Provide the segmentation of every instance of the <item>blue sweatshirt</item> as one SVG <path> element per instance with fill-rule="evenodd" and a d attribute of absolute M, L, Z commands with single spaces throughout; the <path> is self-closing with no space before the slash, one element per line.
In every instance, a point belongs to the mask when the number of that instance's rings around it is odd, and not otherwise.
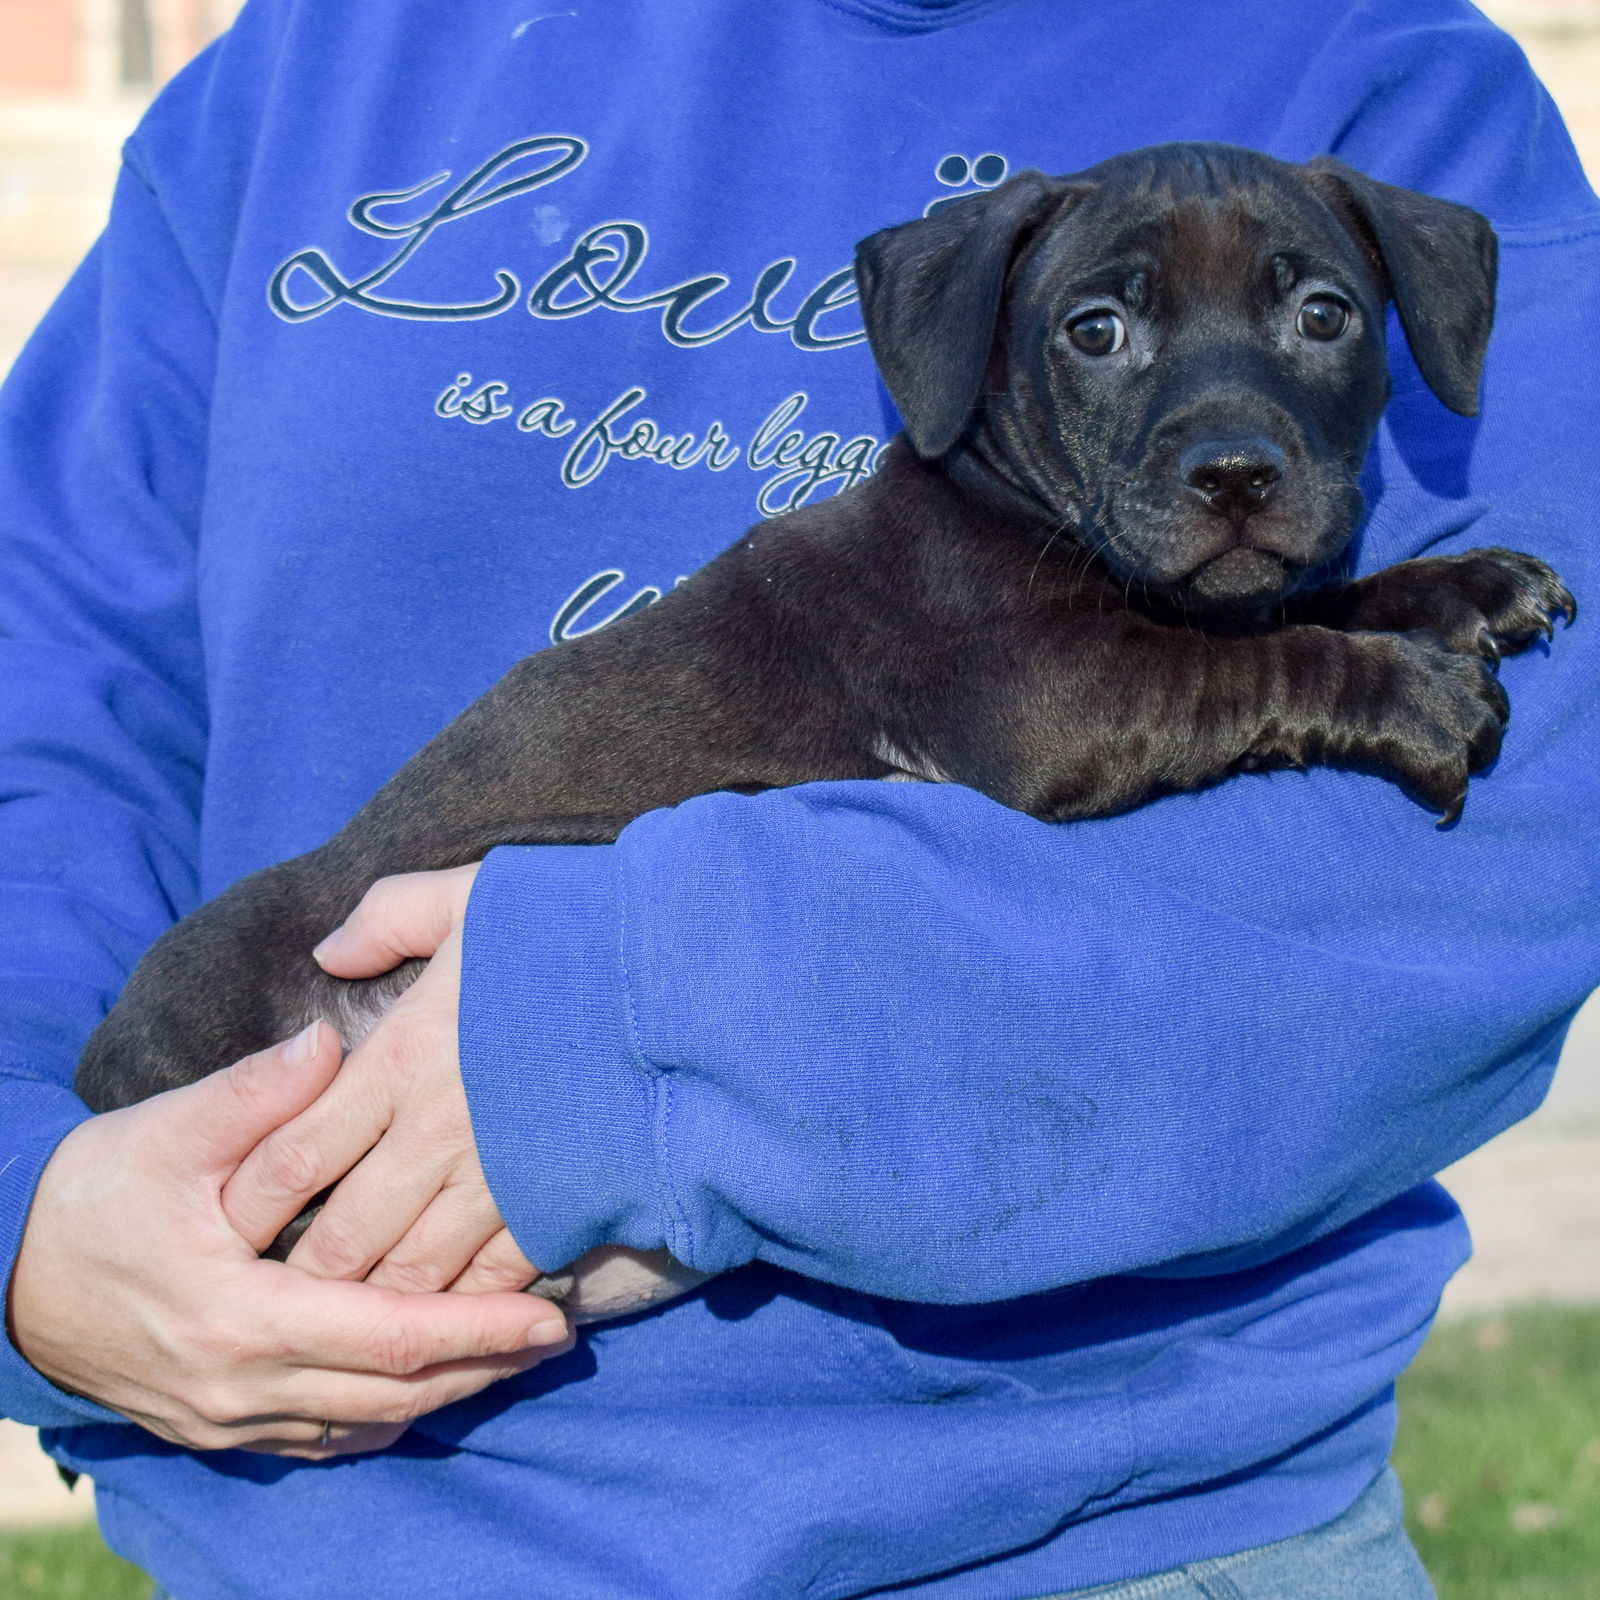
<path fill-rule="evenodd" d="M 602 1241 L 659 1247 L 722 1277 L 665 1310 L 588 1330 L 571 1354 L 423 1420 L 391 1451 L 322 1465 L 175 1450 L 0 1353 L 0 1406 L 97 1482 L 107 1538 L 187 1600 L 735 1600 L 905 1591 L 946 1600 L 1022 1600 L 1281 1539 L 1337 1516 L 1383 1466 L 1393 1426 L 1392 1391 L 1468 1241 L 1433 1173 L 1535 1106 L 1573 1009 L 1600 978 L 1600 633 L 1583 626 L 1504 665 L 1515 713 L 1503 756 L 1448 833 L 1386 781 L 1327 770 L 1238 779 L 1112 820 L 1049 827 L 955 786 L 858 782 L 698 800 L 639 819 L 613 847 L 500 849 L 481 874 L 470 914 L 460 1039 L 473 1117 L 492 1190 L 526 1255 L 551 1270 Z M 1600 212 L 1554 110 L 1514 45 L 1461 0 L 1236 0 L 1225 12 L 1172 0 L 698 0 L 253 0 L 233 32 L 170 87 L 130 142 L 110 227 L 22 357 L 0 399 L 0 1258 L 8 1266 L 43 1162 L 84 1112 L 69 1087 L 78 1048 L 149 941 L 237 876 L 320 843 L 413 751 L 520 656 L 648 603 L 762 517 L 838 492 L 867 473 L 889 428 L 848 276 L 854 240 L 1029 165 L 1065 173 L 1150 141 L 1222 139 L 1301 161 L 1319 152 L 1488 212 L 1505 248 L 1481 419 L 1447 414 L 1393 334 L 1394 397 L 1369 466 L 1360 568 L 1495 543 L 1539 553 L 1586 599 L 1600 595 Z"/>

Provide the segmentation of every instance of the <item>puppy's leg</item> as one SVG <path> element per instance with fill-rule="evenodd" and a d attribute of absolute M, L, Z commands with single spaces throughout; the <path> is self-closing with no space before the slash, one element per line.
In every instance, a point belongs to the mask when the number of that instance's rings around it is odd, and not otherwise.
<path fill-rule="evenodd" d="M 1457 652 L 1478 654 L 1492 662 L 1526 648 L 1536 636 L 1551 637 L 1555 615 L 1564 614 L 1569 625 L 1576 617 L 1576 602 L 1553 570 L 1535 557 L 1501 548 L 1481 548 L 1456 556 L 1422 558 L 1401 563 L 1354 582 L 1305 597 L 1294 609 L 1298 619 L 1348 630 L 1399 632 L 1431 631 Z"/>
<path fill-rule="evenodd" d="M 296 1033 L 312 1020 L 328 1020 L 351 1049 L 426 966 L 411 960 L 373 979 L 345 980 L 325 975 L 310 956 L 311 948 L 349 914 L 373 881 L 388 873 L 432 870 L 480 860 L 500 844 L 587 844 L 613 841 L 631 818 L 614 814 L 582 814 L 418 829 L 405 852 L 385 855 L 362 839 L 335 842 L 242 880 L 161 935 L 134 970 L 123 996 L 91 1036 L 80 1059 L 75 1087 L 93 1111 L 111 1110 L 200 1079 Z"/>
<path fill-rule="evenodd" d="M 1320 626 L 1294 626 L 1242 637 L 1206 636 L 1125 615 L 1097 626 L 1091 617 L 1048 659 L 1012 660 L 1007 675 L 975 684 L 935 740 L 908 739 L 951 779 L 973 785 L 1022 810 L 1052 821 L 1113 814 L 1164 792 L 1196 789 L 1243 770 L 1333 765 L 1380 773 L 1450 820 L 1460 811 L 1469 777 L 1496 757 L 1508 713 L 1507 697 L 1482 659 L 1454 651 L 1428 633 L 1341 632 Z"/>

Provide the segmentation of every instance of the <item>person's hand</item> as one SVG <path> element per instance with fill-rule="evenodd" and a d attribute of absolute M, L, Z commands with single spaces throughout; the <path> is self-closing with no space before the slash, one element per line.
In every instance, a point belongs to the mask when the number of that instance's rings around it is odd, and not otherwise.
<path fill-rule="evenodd" d="M 196 1449 L 240 1448 L 314 1458 L 380 1448 L 399 1437 L 411 1420 L 570 1347 L 570 1328 L 557 1310 L 525 1294 L 409 1295 L 365 1284 L 324 1281 L 286 1265 L 260 1259 L 224 1216 L 219 1194 L 243 1156 L 322 1094 L 340 1069 L 340 1048 L 334 1029 L 322 1025 L 195 1084 L 86 1121 L 65 1138 L 44 1170 L 13 1273 L 8 1310 L 13 1341 L 26 1360 L 55 1383 L 125 1415 L 168 1441 Z"/>
<path fill-rule="evenodd" d="M 317 947 L 317 960 L 332 974 L 350 979 L 377 976 L 410 957 L 432 957 L 426 969 L 350 1054 L 334 1082 L 305 1112 L 266 1139 L 243 1163 L 223 1193 L 224 1208 L 237 1231 L 262 1248 L 326 1185 L 341 1180 L 289 1256 L 290 1264 L 312 1274 L 413 1291 L 451 1289 L 476 1293 L 524 1288 L 539 1275 L 506 1231 L 482 1174 L 462 1084 L 457 1045 L 462 923 L 477 865 L 380 879 L 343 926 Z"/>

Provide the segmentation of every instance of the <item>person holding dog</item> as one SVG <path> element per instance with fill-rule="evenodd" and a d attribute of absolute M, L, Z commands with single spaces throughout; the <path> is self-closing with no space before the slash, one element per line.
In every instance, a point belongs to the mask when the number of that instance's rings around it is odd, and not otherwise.
<path fill-rule="evenodd" d="M 1486 544 L 1527 548 L 1590 589 L 1600 208 L 1516 48 L 1462 3 L 1237 11 L 1220 50 L 1213 21 L 1157 0 L 1102 15 L 1046 0 L 797 0 L 769 9 L 572 6 L 536 14 L 255 0 L 231 35 L 169 90 L 131 143 L 111 228 L 17 367 L 0 411 L 10 681 L 0 734 L 7 834 L 3 1222 L 13 1265 L 0 1410 L 42 1426 L 59 1461 L 95 1475 L 107 1537 L 178 1596 L 859 1595 L 890 1588 L 948 1596 L 1426 1594 L 1386 1471 L 1393 1387 L 1466 1245 L 1458 1214 L 1427 1176 L 1537 1103 L 1570 1012 L 1600 975 L 1592 879 L 1594 658 L 1579 632 L 1549 659 L 1506 663 L 1516 716 L 1502 759 L 1449 833 L 1390 786 L 1348 771 L 1239 780 L 1099 822 L 1050 828 L 954 785 L 848 783 L 700 799 L 644 817 L 611 846 L 501 849 L 481 867 L 382 883 L 318 959 L 352 978 L 422 955 L 431 965 L 346 1064 L 326 1027 L 170 1096 L 91 1120 L 66 1088 L 82 1041 L 143 947 L 176 915 L 250 870 L 315 845 L 516 656 L 652 602 L 747 524 L 859 481 L 890 428 L 853 309 L 849 247 L 883 225 L 998 187 L 1015 168 L 1075 173 L 1121 148 L 1203 136 L 1303 161 L 1320 154 L 1488 214 L 1504 254 L 1480 418 L 1446 412 L 1394 338 L 1395 394 L 1368 469 L 1360 568 Z M 580 1336 L 522 1285 L 609 1244 L 662 1247 L 718 1279 L 675 1304 Z M 254 1252 L 328 1184 L 335 1193 L 287 1266 Z"/>

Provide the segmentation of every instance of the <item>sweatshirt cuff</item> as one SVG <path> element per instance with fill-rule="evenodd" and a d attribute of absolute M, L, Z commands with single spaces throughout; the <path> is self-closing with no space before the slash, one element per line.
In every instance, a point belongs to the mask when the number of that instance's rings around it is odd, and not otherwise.
<path fill-rule="evenodd" d="M 40 1175 L 62 1138 L 92 1114 L 71 1091 L 56 1083 L 12 1078 L 0 1085 L 0 1236 L 0 1278 L 8 1305 L 10 1280 Z M 34 1427 L 72 1427 L 105 1422 L 126 1422 L 126 1418 L 59 1388 L 30 1365 L 11 1343 L 8 1317 L 0 1344 L 0 1415 Z"/>
<path fill-rule="evenodd" d="M 655 1134 L 656 1074 L 633 1046 L 621 949 L 615 848 L 608 846 L 539 846 L 504 846 L 491 852 L 475 880 L 465 921 L 459 1035 L 462 1072 L 481 1164 L 500 1213 L 522 1252 L 544 1272 L 554 1272 L 602 1242 L 655 1249 L 669 1242 Z"/>

